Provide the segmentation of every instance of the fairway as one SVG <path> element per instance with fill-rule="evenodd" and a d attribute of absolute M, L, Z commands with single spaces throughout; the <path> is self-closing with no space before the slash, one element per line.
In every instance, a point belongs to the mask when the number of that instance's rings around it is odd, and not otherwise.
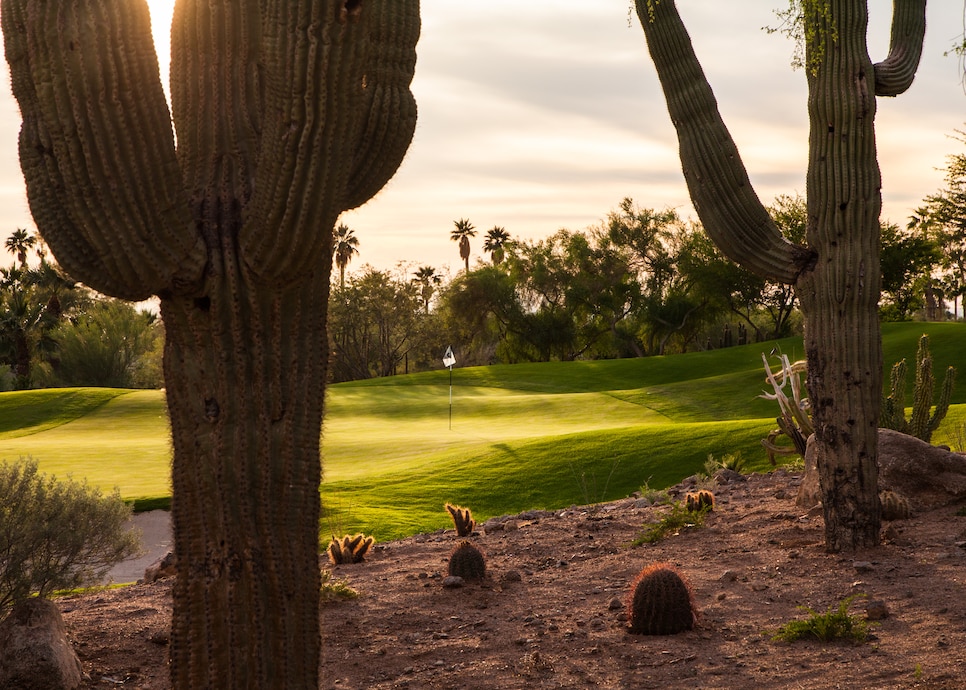
<path fill-rule="evenodd" d="M 651 488 L 662 488 L 702 469 L 709 455 L 741 454 L 749 471 L 771 468 L 759 441 L 775 426 L 776 404 L 758 397 L 765 387 L 760 353 L 774 349 L 801 358 L 801 339 L 793 339 L 683 355 L 622 360 L 505 365 L 454 370 L 451 414 L 448 370 L 330 385 L 322 433 L 324 531 L 364 531 L 384 540 L 448 525 L 442 505 L 447 500 L 472 506 L 477 519 L 532 508 L 552 508 L 624 497 L 647 482 Z M 33 456 L 44 472 L 86 480 L 109 492 L 116 486 L 124 498 L 143 505 L 170 499 L 170 444 L 163 392 L 104 389 L 51 389 L 0 394 L 0 459 Z M 966 324 L 888 324 L 883 328 L 886 371 L 901 356 L 913 361 L 919 334 L 928 329 L 939 381 L 946 364 L 966 368 Z M 966 405 L 955 405 L 933 441 L 963 447 Z M 953 403 L 966 403 L 965 383 L 955 390 Z"/>

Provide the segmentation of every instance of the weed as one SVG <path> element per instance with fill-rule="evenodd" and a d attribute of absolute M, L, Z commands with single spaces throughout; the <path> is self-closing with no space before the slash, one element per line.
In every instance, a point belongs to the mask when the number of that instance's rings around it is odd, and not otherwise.
<path fill-rule="evenodd" d="M 682 502 L 671 503 L 670 511 L 664 513 L 659 522 L 646 524 L 642 533 L 631 542 L 632 546 L 639 546 L 645 544 L 652 544 L 660 541 L 666 537 L 677 534 L 683 529 L 698 528 L 703 526 L 704 518 L 708 511 L 707 507 L 697 511 L 689 511 Z"/>
<path fill-rule="evenodd" d="M 704 465 L 704 472 L 707 476 L 712 477 L 721 469 L 726 469 L 742 474 L 745 467 L 745 462 L 740 452 L 724 454 L 719 461 L 713 454 L 708 454 L 708 458 Z"/>
<path fill-rule="evenodd" d="M 917 663 L 914 668 L 914 679 L 919 680 L 922 678 L 923 672 L 921 664 Z"/>
<path fill-rule="evenodd" d="M 325 569 L 321 569 L 320 602 L 327 602 L 342 599 L 353 599 L 359 596 L 358 591 L 351 587 L 346 579 L 333 579 L 331 572 Z"/>
<path fill-rule="evenodd" d="M 602 487 L 599 488 L 596 475 L 591 475 L 589 479 L 583 470 L 578 474 L 573 462 L 568 463 L 571 471 L 581 490 L 584 505 L 590 505 L 600 503 L 604 501 L 606 497 L 608 487 L 620 462 L 619 457 L 613 461 L 609 474 Z"/>
<path fill-rule="evenodd" d="M 825 642 L 844 640 L 861 643 L 868 639 L 869 624 L 858 616 L 848 613 L 849 607 L 856 597 L 865 595 L 855 595 L 846 598 L 840 602 L 836 608 L 830 607 L 823 615 L 807 607 L 798 607 L 809 614 L 809 618 L 790 621 L 781 627 L 772 635 L 772 639 L 790 642 L 805 639 L 815 639 Z"/>
<path fill-rule="evenodd" d="M 957 516 L 966 517 L 966 506 L 962 506 L 955 514 Z"/>
<path fill-rule="evenodd" d="M 650 477 L 643 484 L 640 489 L 641 497 L 652 505 L 656 505 L 667 504 L 671 502 L 671 498 L 667 489 L 652 489 L 649 485 Z"/>

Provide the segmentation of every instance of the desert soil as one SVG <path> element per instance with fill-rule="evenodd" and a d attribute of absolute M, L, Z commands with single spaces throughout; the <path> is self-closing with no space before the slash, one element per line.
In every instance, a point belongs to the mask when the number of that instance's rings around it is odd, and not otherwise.
<path fill-rule="evenodd" d="M 963 505 L 948 506 L 885 525 L 882 547 L 854 554 L 826 554 L 820 510 L 804 511 L 793 502 L 800 476 L 781 470 L 717 486 L 717 505 L 701 528 L 686 529 L 654 545 L 629 547 L 644 523 L 656 520 L 667 507 L 647 507 L 632 498 L 611 503 L 515 516 L 501 529 L 480 529 L 471 539 L 487 553 L 488 579 L 456 588 L 443 586 L 449 555 L 458 539 L 452 530 L 377 545 L 364 563 L 332 567 L 334 578 L 346 580 L 361 596 L 327 603 L 322 607 L 323 652 L 321 689 L 712 688 L 960 689 L 966 686 L 966 517 L 956 515 Z M 88 688 L 168 689 L 167 652 L 170 605 L 170 580 L 60 600 L 72 643 L 83 663 Z M 634 578 L 643 566 L 655 562 L 671 562 L 689 578 L 700 615 L 696 629 L 676 635 L 652 637 L 628 634 L 624 607 Z M 877 618 L 867 643 L 775 642 L 771 633 L 790 620 L 807 617 L 806 606 L 821 613 L 858 594 L 850 610 L 855 616 Z"/>

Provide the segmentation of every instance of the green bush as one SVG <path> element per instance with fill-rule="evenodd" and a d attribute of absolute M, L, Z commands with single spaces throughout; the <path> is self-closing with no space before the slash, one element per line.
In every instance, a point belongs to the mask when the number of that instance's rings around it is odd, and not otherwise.
<path fill-rule="evenodd" d="M 106 497 L 97 489 L 70 479 L 63 481 L 40 473 L 35 460 L 22 458 L 16 462 L 0 463 L 0 611 L 33 594 L 46 598 L 54 591 L 98 584 L 114 564 L 140 553 L 140 535 L 126 528 L 132 510 L 122 502 L 117 492 Z"/>

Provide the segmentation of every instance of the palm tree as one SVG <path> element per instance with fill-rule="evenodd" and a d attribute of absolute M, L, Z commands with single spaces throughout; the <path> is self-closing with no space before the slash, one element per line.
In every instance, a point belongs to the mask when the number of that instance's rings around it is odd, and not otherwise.
<path fill-rule="evenodd" d="M 469 264 L 470 248 L 469 237 L 476 237 L 476 230 L 470 221 L 466 219 L 461 219 L 454 222 L 455 228 L 451 233 L 451 240 L 458 242 L 460 255 L 465 263 L 465 269 L 468 274 L 469 271 Z"/>
<path fill-rule="evenodd" d="M 29 233 L 26 229 L 18 228 L 5 240 L 5 246 L 10 253 L 15 255 L 23 270 L 25 266 L 29 249 L 37 243 L 37 236 Z"/>
<path fill-rule="evenodd" d="M 339 224 L 334 231 L 334 239 L 335 241 L 334 252 L 335 261 L 340 273 L 340 288 L 344 290 L 344 280 L 345 270 L 354 255 L 359 253 L 358 247 L 359 241 L 353 230 L 344 224 Z"/>
<path fill-rule="evenodd" d="M 427 265 L 419 267 L 414 274 L 415 277 L 413 282 L 421 286 L 420 293 L 422 299 L 427 313 L 429 313 L 429 303 L 436 286 L 440 285 L 442 280 L 441 276 L 437 274 L 435 268 Z"/>
<path fill-rule="evenodd" d="M 505 247 L 511 240 L 509 233 L 502 226 L 495 226 L 488 230 L 484 244 L 484 250 L 490 253 L 493 264 L 496 265 L 502 263 L 505 255 Z"/>

